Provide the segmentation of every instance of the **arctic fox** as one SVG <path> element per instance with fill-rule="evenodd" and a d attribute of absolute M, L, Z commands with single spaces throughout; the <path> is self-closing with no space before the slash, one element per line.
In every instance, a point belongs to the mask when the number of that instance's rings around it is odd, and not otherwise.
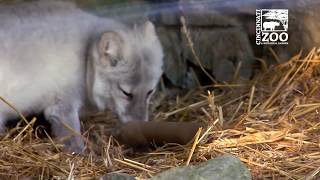
<path fill-rule="evenodd" d="M 65 143 L 67 148 L 72 151 L 81 151 L 84 147 L 83 141 L 80 135 L 80 126 L 79 117 L 85 112 L 94 110 L 102 111 L 108 108 L 117 114 L 122 122 L 137 121 L 148 121 L 148 103 L 162 73 L 163 52 L 152 22 L 147 22 L 141 26 L 130 27 L 110 19 L 98 17 L 81 10 L 71 4 L 64 2 L 37 2 L 17 5 L 0 7 L 0 96 L 12 104 L 23 113 L 33 113 L 44 112 L 45 118 L 51 123 L 54 135 L 60 139 L 67 136 L 72 136 Z M 0 101 L 0 132 L 4 133 L 6 120 L 18 115 L 4 103 Z"/>

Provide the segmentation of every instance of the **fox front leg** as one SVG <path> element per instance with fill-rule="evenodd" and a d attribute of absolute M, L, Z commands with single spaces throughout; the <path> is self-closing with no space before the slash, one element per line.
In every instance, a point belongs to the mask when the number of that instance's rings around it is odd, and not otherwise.
<path fill-rule="evenodd" d="M 79 153 L 83 152 L 84 148 L 84 143 L 81 136 L 80 120 L 79 119 L 78 108 L 72 105 L 68 105 L 59 103 L 61 104 L 58 104 L 50 107 L 45 110 L 45 116 L 46 118 L 51 124 L 52 131 L 58 141 L 64 143 L 65 145 L 65 149 L 70 152 L 75 152 Z"/>

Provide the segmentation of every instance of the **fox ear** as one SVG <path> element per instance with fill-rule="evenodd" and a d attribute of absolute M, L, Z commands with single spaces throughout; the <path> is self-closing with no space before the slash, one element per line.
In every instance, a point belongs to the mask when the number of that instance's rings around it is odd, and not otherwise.
<path fill-rule="evenodd" d="M 144 34 L 147 39 L 151 41 L 155 41 L 157 38 L 157 37 L 156 33 L 155 28 L 152 22 L 148 21 L 146 21 L 143 26 L 143 28 Z"/>
<path fill-rule="evenodd" d="M 98 50 L 99 56 L 103 64 L 107 64 L 111 66 L 115 66 L 117 65 L 119 60 L 120 60 L 121 51 L 121 47 L 123 43 L 123 41 L 119 34 L 115 32 L 110 31 L 110 32 L 104 32 L 100 38 L 98 45 Z"/>

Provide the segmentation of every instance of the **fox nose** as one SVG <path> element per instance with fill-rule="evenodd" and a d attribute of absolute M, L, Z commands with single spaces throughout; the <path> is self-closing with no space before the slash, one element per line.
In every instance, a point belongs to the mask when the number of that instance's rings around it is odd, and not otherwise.
<path fill-rule="evenodd" d="M 135 122 L 146 122 L 148 121 L 148 117 L 145 115 L 138 116 L 132 115 L 134 116 L 126 115 L 124 116 L 120 116 L 120 121 L 121 119 L 122 123 Z"/>
<path fill-rule="evenodd" d="M 137 121 L 143 122 L 147 122 L 148 121 L 148 117 L 145 115 L 141 115 L 139 116 L 134 116 L 130 118 L 129 117 L 129 121 L 130 121 L 139 122 Z"/>
<path fill-rule="evenodd" d="M 133 98 L 131 103 L 129 103 L 126 110 L 124 114 L 125 117 L 127 117 L 127 122 L 132 121 L 136 122 L 138 121 L 142 122 L 144 121 L 148 121 L 148 105 L 147 100 L 141 97 L 138 96 Z"/>

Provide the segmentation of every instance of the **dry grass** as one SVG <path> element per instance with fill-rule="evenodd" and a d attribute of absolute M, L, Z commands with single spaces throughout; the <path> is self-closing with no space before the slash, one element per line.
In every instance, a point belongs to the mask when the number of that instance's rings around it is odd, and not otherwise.
<path fill-rule="evenodd" d="M 10 179 L 18 177 L 36 176 L 40 179 L 57 179 L 61 177 L 65 179 L 90 179 L 104 174 L 108 172 L 123 172 L 144 179 L 152 176 L 169 168 L 189 164 L 195 164 L 228 153 L 238 156 L 250 169 L 254 179 L 318 179 L 320 170 L 320 120 L 318 109 L 320 108 L 319 95 L 319 82 L 318 65 L 320 60 L 313 49 L 307 57 L 303 58 L 296 56 L 286 63 L 277 66 L 243 86 L 214 85 L 219 87 L 219 93 L 202 91 L 192 92 L 183 97 L 162 102 L 155 116 L 155 120 L 184 121 L 200 121 L 208 123 L 208 127 L 202 136 L 198 133 L 196 140 L 185 146 L 170 144 L 149 151 L 135 152 L 130 148 L 120 145 L 109 135 L 114 125 L 113 121 L 106 121 L 106 114 L 98 115 L 83 125 L 87 130 L 84 136 L 89 137 L 88 144 L 90 153 L 86 155 L 73 155 L 60 152 L 61 145 L 54 144 L 50 138 L 40 139 L 33 133 L 32 124 L 35 120 L 31 121 L 28 126 L 18 127 L 12 131 L 0 141 L 0 172 L 2 179 Z"/>

